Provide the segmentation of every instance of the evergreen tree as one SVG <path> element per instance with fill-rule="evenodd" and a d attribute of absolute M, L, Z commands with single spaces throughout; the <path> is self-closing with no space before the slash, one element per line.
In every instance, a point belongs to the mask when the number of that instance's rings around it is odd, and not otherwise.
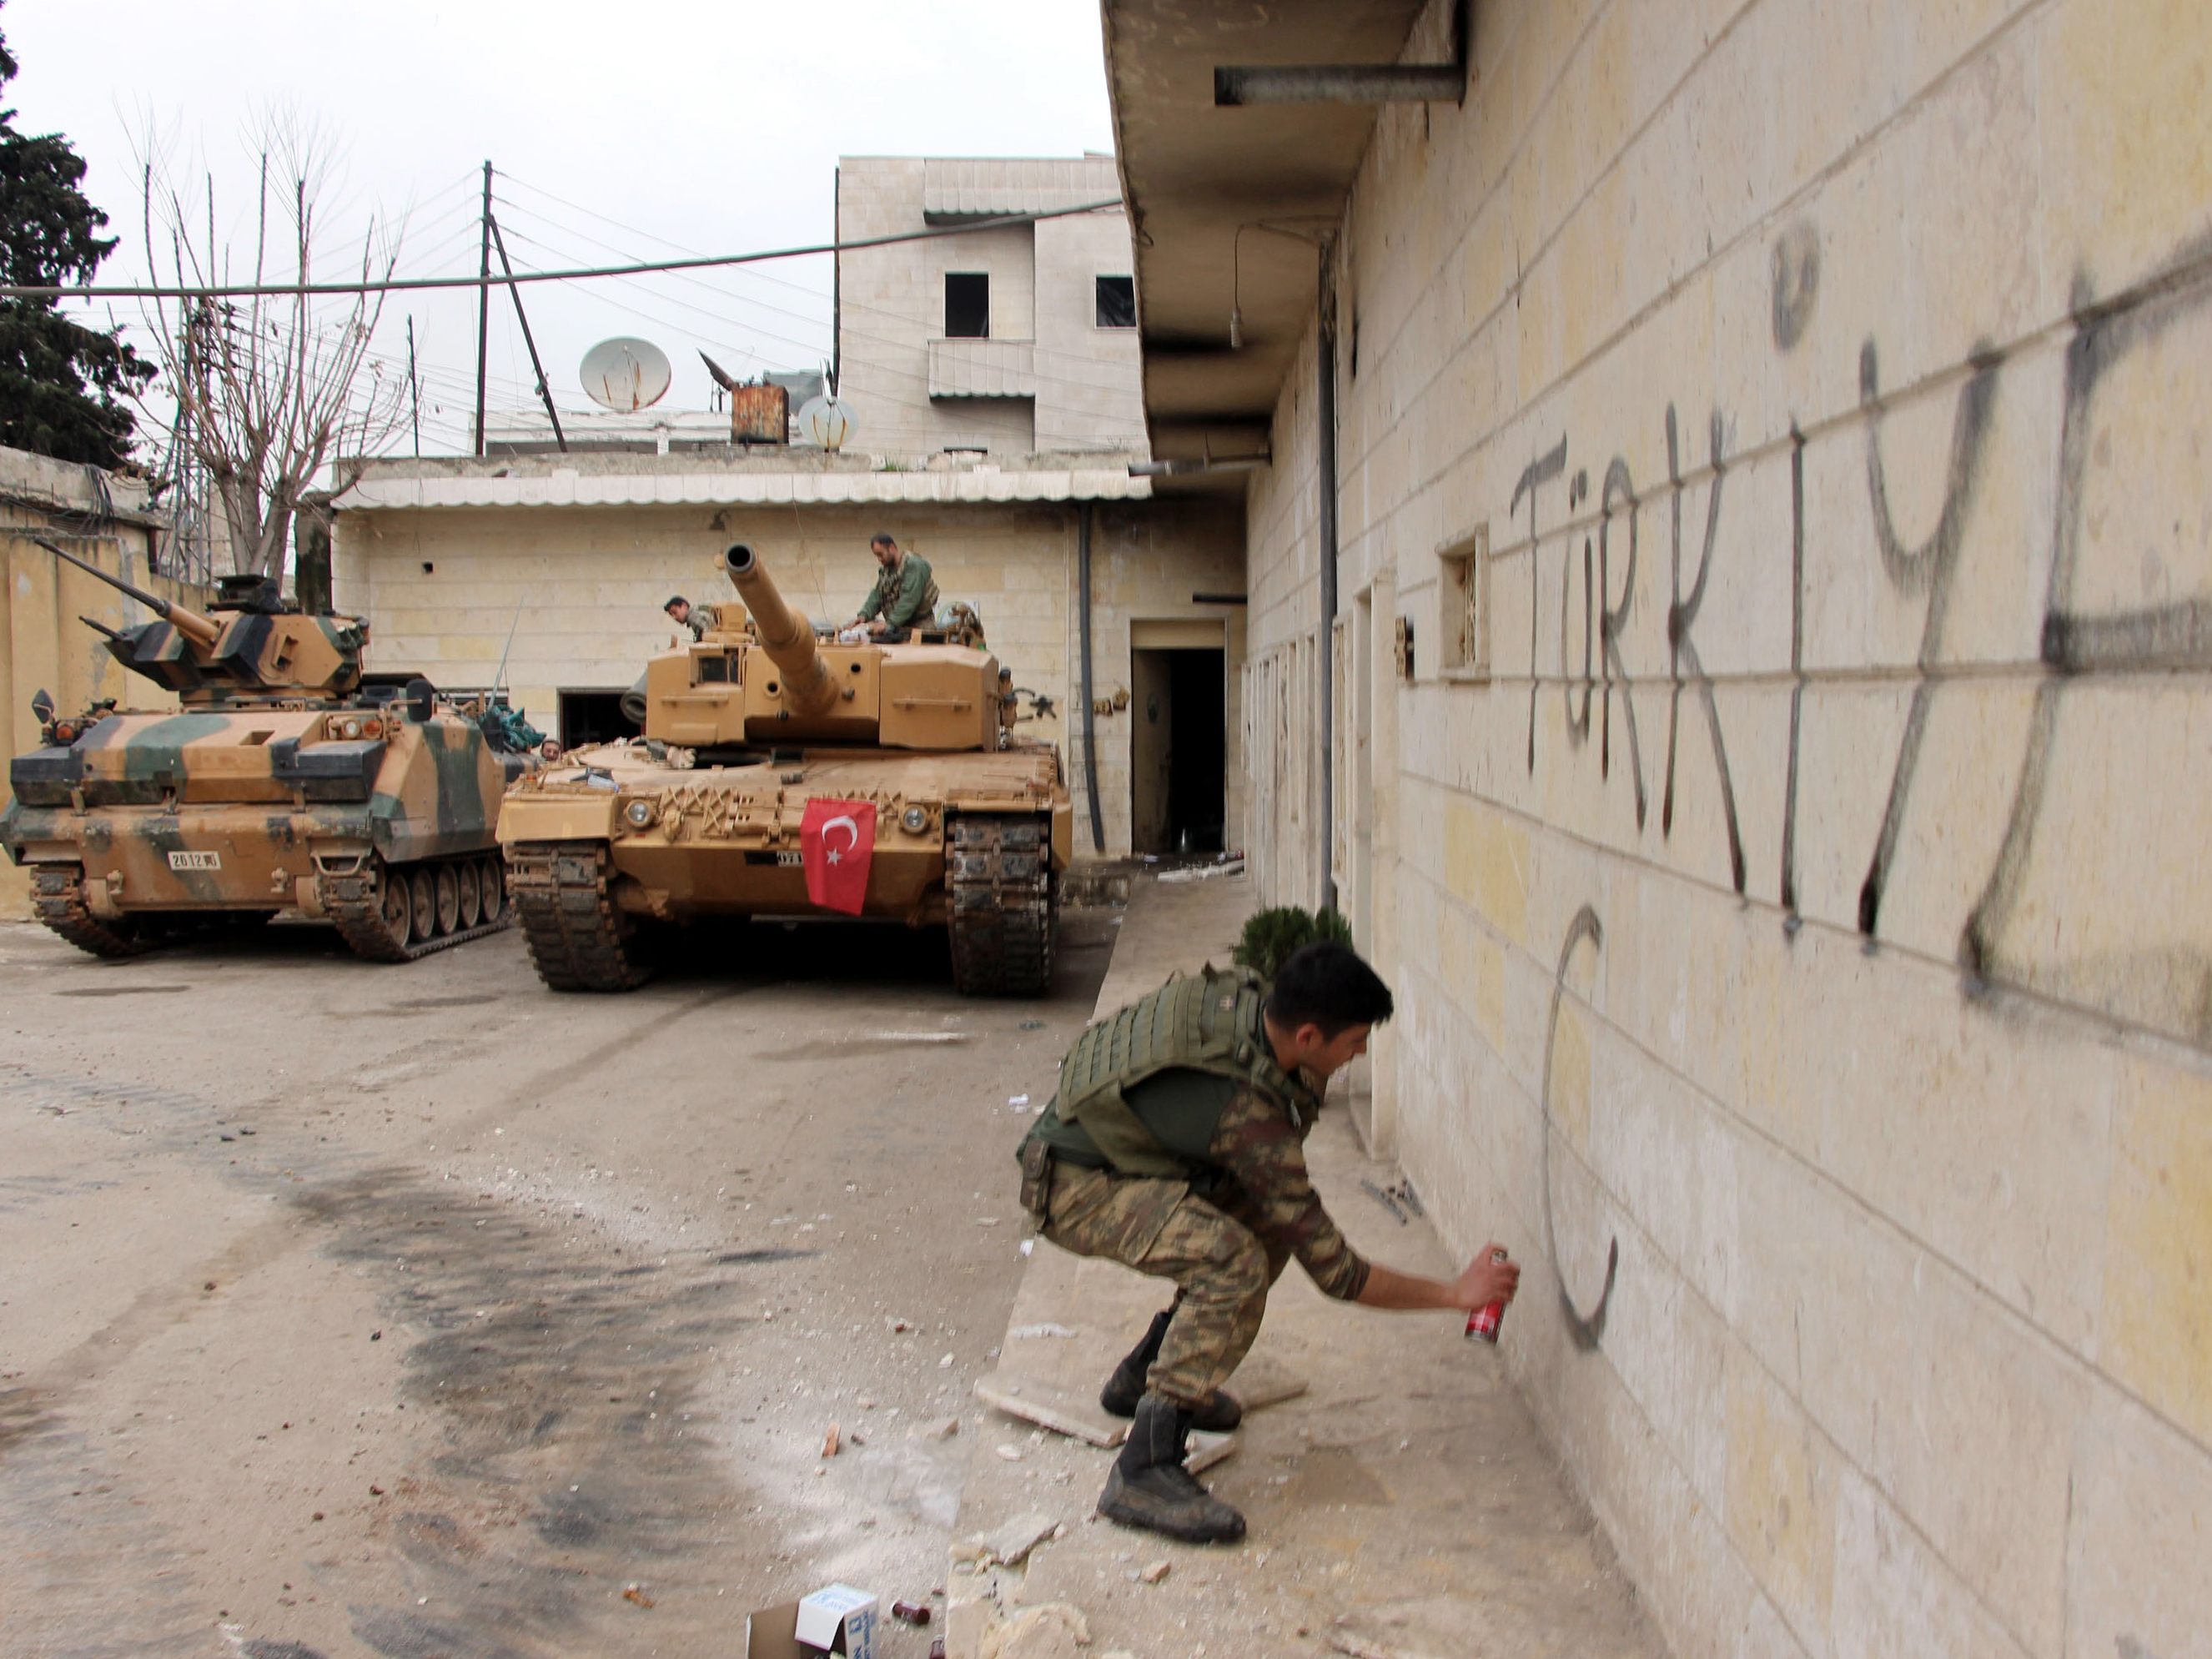
<path fill-rule="evenodd" d="M 83 327 L 64 313 L 52 299 L 0 297 L 0 443 L 67 461 L 115 467 L 127 458 L 134 422 L 125 400 L 155 374 L 118 336 Z M 15 131 L 13 110 L 0 108 L 0 283 L 23 285 L 88 284 L 116 241 L 95 234 L 109 222 L 79 191 L 86 164 L 60 136 L 30 137 Z M 0 93 L 18 70 L 0 34 Z"/>

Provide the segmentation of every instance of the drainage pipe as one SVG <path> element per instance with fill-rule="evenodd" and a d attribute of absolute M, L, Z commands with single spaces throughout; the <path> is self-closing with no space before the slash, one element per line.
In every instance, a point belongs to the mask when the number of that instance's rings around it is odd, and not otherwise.
<path fill-rule="evenodd" d="M 1334 872 L 1334 631 L 1338 604 L 1339 507 L 1337 467 L 1336 353 L 1337 336 L 1332 246 L 1323 249 L 1320 289 L 1317 395 L 1317 448 L 1320 609 L 1321 617 L 1318 670 L 1321 774 L 1321 902 L 1323 908 L 1336 908 L 1337 894 Z"/>
<path fill-rule="evenodd" d="M 1079 626 L 1081 738 L 1085 790 L 1095 852 L 1103 854 L 1103 836 L 1096 748 L 1092 650 L 1091 544 L 1093 504 L 1086 500 L 1078 505 L 1078 609 Z"/>

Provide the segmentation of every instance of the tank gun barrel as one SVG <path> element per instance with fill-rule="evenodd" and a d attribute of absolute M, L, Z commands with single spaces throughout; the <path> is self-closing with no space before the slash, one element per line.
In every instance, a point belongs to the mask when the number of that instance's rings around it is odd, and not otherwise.
<path fill-rule="evenodd" d="M 725 567 L 753 619 L 761 647 L 782 675 L 782 701 L 795 714 L 808 716 L 823 714 L 836 700 L 836 687 L 818 653 L 811 626 L 790 610 L 747 544 L 730 545 L 724 556 Z"/>
<path fill-rule="evenodd" d="M 182 634 L 204 646 L 213 646 L 222 631 L 216 621 L 177 603 L 160 598 L 78 557 L 44 537 L 34 537 L 30 538 L 58 558 L 136 599 Z"/>

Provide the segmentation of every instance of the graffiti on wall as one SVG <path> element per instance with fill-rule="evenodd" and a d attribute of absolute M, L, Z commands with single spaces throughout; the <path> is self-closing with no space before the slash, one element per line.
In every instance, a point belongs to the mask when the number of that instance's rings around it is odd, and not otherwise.
<path fill-rule="evenodd" d="M 2099 392 L 2118 364 L 2157 343 L 2212 298 L 2212 238 L 2183 247 L 2157 276 L 2101 301 L 2077 286 L 2067 360 L 2049 580 L 2039 652 L 2044 670 L 1998 852 L 1960 936 L 1958 959 L 1973 989 L 2050 980 L 2050 967 L 2008 945 L 2036 846 L 2069 689 L 2084 677 L 2212 668 L 2212 600 L 2197 597 L 2087 613 L 2076 596 L 2085 532 L 2084 487 Z M 1858 386 L 1873 562 L 1896 594 L 1924 603 L 1910 701 L 1858 895 L 1856 927 L 1872 947 L 1881 937 L 1884 898 L 1906 841 L 1930 718 L 1945 682 L 1962 550 L 1985 489 L 1986 457 L 2007 354 L 1983 342 L 1969 352 L 1954 401 L 1941 501 L 1932 527 L 1916 538 L 1900 528 L 1893 508 L 1879 343 L 1869 337 L 1860 346 Z M 1674 836 L 1677 804 L 1706 754 L 1734 890 L 1747 892 L 1747 858 L 1720 701 L 1697 643 L 1697 626 L 1714 571 L 1729 467 L 1729 423 L 1720 410 L 1707 415 L 1703 534 L 1686 535 L 1684 465 L 1677 409 L 1664 410 L 1670 567 L 1665 621 L 1668 720 L 1659 787 L 1661 835 Z M 1623 642 L 1635 611 L 1641 498 L 1624 457 L 1606 465 L 1592 525 L 1564 549 L 1558 653 L 1570 757 L 1587 752 L 1595 722 L 1601 775 L 1612 775 L 1613 704 L 1619 693 L 1637 829 L 1647 823 L 1647 783 Z M 1793 934 L 1797 907 L 1806 592 L 1804 436 L 1793 424 L 1789 438 L 1791 585 L 1790 690 L 1778 890 Z M 1819 288 L 1818 237 L 1800 225 L 1778 240 L 1773 262 L 1773 338 L 1779 349 L 1797 349 L 1807 337 Z M 2212 1043 L 2212 953 L 2170 945 L 2139 967 L 2185 981 L 2140 994 L 2172 1006 L 2187 1035 Z M 1565 434 L 1520 473 L 1507 512 L 1518 525 L 1524 500 L 1531 556 L 1546 557 L 1540 490 L 1560 479 L 1569 514 L 1589 497 L 1587 471 L 1571 471 Z M 1532 672 L 1526 762 L 1532 775 L 1539 763 L 1540 677 Z M 1540 583 L 1530 581 L 1530 663 L 1541 660 Z M 2094 966 L 2107 983 L 2127 976 L 2128 964 L 2106 959 Z M 2142 1012 L 2117 991 L 2101 1000 L 2111 1013 Z M 1626 544 L 1617 579 L 1613 566 L 1617 539 Z"/>
<path fill-rule="evenodd" d="M 1602 1284 L 1589 1311 L 1579 1310 L 1568 1286 L 1558 1243 L 1550 1158 L 1551 1143 L 1559 1131 L 1553 1117 L 1553 1071 L 1559 1017 L 1566 988 L 1566 975 L 1577 948 L 1586 940 L 1594 950 L 1602 947 L 1603 927 L 1593 907 L 1585 904 L 1577 911 L 1570 926 L 1559 955 L 1548 1008 L 1540 1098 L 1544 1120 L 1539 1152 L 1542 1212 L 1547 1251 L 1558 1287 L 1559 1312 L 1574 1346 L 1584 1352 L 1595 1349 L 1601 1339 L 1618 1273 L 1619 1243 L 1617 1236 L 1609 1238 Z"/>

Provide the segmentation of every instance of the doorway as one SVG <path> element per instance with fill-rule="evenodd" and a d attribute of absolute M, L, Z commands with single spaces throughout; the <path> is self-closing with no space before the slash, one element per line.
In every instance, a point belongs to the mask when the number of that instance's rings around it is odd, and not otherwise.
<path fill-rule="evenodd" d="M 1224 850 L 1226 817 L 1226 644 L 1224 626 L 1212 619 L 1132 623 L 1132 850 L 1157 854 L 1214 853 Z"/>
<path fill-rule="evenodd" d="M 563 689 L 558 691 L 558 738 L 564 750 L 640 735 L 641 726 L 624 714 L 620 706 L 623 692 L 618 690 Z"/>

